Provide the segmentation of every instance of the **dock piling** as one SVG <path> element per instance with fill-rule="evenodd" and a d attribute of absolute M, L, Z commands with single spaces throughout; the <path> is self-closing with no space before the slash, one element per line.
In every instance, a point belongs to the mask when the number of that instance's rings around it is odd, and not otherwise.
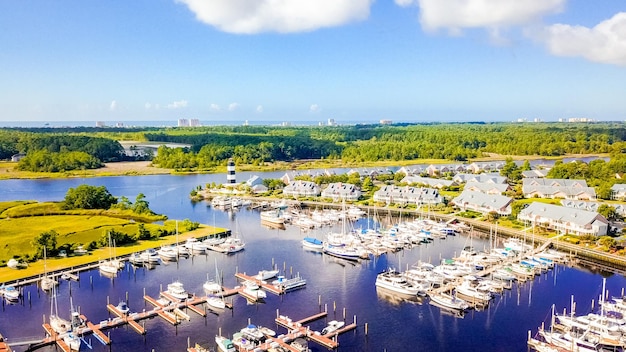
<path fill-rule="evenodd" d="M 346 318 L 346 309 L 344 306 L 343 311 L 343 320 L 347 319 Z"/>
<path fill-rule="evenodd" d="M 365 323 L 365 335 L 368 335 L 368 323 Z"/>

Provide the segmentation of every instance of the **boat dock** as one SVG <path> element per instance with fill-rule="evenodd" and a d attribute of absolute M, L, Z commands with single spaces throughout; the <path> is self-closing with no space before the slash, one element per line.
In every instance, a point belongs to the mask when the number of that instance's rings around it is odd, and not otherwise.
<path fill-rule="evenodd" d="M 327 313 L 326 311 L 313 315 L 294 322 L 286 316 L 279 315 L 277 310 L 277 317 L 274 321 L 279 325 L 285 327 L 294 338 L 304 336 L 310 340 L 329 349 L 336 349 L 339 344 L 337 340 L 337 336 L 345 332 L 350 331 L 356 328 L 356 316 L 353 323 L 346 325 L 339 329 L 331 333 L 324 335 L 316 331 L 313 331 L 307 326 L 302 325 L 325 317 L 326 317 Z"/>
<path fill-rule="evenodd" d="M 66 344 L 52 328 L 48 323 L 45 323 L 42 325 L 48 336 L 47 338 L 42 341 L 42 344 L 49 344 L 56 343 L 57 345 L 62 351 L 67 352 L 71 352 L 71 348 Z"/>
<path fill-rule="evenodd" d="M 276 295 L 280 295 L 285 293 L 286 291 L 273 285 L 267 283 L 267 282 L 263 281 L 251 276 L 249 276 L 244 273 L 236 273 L 235 276 L 239 279 L 241 280 L 254 282 L 260 286 L 262 288 L 267 291 Z"/>

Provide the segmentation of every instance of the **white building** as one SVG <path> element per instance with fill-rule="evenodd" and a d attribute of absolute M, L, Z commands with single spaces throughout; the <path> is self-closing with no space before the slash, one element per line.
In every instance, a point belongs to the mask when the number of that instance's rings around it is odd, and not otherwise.
<path fill-rule="evenodd" d="M 491 212 L 495 212 L 499 215 L 503 216 L 507 216 L 511 214 L 511 203 L 513 202 L 513 198 L 508 197 L 497 194 L 488 194 L 476 191 L 464 190 L 461 194 L 452 200 L 453 204 L 464 211 L 470 210 L 486 214 Z"/>
<path fill-rule="evenodd" d="M 402 204 L 400 205 L 415 204 L 418 206 L 425 204 L 438 204 L 443 202 L 443 198 L 437 189 L 405 186 L 406 187 L 400 187 L 393 185 L 386 185 L 374 193 L 373 201 L 390 204 Z"/>
<path fill-rule="evenodd" d="M 334 201 L 339 201 L 343 200 L 350 201 L 355 201 L 359 199 L 361 195 L 361 192 L 359 188 L 352 184 L 338 182 L 340 183 L 331 183 L 322 191 L 321 196 L 325 198 L 330 198 Z"/>
<path fill-rule="evenodd" d="M 560 233 L 566 233 L 576 235 L 589 235 L 602 236 L 607 234 L 608 226 L 608 220 L 598 213 L 584 210 L 537 202 L 533 202 L 529 206 L 522 210 L 518 216 L 518 220 L 527 222 L 530 225 L 539 225 L 556 231 Z"/>
<path fill-rule="evenodd" d="M 305 181 L 297 180 L 295 181 L 291 181 L 288 185 L 283 188 L 283 196 L 304 197 L 315 197 L 320 195 L 321 191 L 319 186 L 315 183 L 310 181 Z"/>

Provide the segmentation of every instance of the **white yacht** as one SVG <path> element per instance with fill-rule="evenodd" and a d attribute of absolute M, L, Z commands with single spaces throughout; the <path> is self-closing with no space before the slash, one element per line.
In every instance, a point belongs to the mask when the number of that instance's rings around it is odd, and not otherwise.
<path fill-rule="evenodd" d="M 159 263 L 160 259 L 159 255 L 155 249 L 150 248 L 144 251 L 140 254 L 140 256 L 144 261 L 144 263 L 150 263 L 155 264 Z"/>
<path fill-rule="evenodd" d="M 190 250 L 193 254 L 202 254 L 206 252 L 207 246 L 193 237 L 186 239 L 185 247 Z"/>
<path fill-rule="evenodd" d="M 275 224 L 283 224 L 285 223 L 285 219 L 282 215 L 281 211 L 277 209 L 273 210 L 261 211 L 260 214 L 261 221 L 264 221 Z"/>
<path fill-rule="evenodd" d="M 160 248 L 157 252 L 158 256 L 163 260 L 170 261 L 175 261 L 178 259 L 179 253 L 178 248 L 174 246 L 165 246 Z"/>
<path fill-rule="evenodd" d="M 412 284 L 406 281 L 405 277 L 400 273 L 394 269 L 391 268 L 377 275 L 375 284 L 376 286 L 387 289 L 393 291 L 397 293 L 408 295 L 417 295 L 420 290 L 419 287 Z"/>
<path fill-rule="evenodd" d="M 434 294 L 430 295 L 431 303 L 433 302 L 442 306 L 446 308 L 461 310 L 465 310 L 469 308 L 469 306 L 467 302 L 461 299 L 449 294 L 443 293 L 438 294 Z"/>
<path fill-rule="evenodd" d="M 236 352 L 236 350 L 235 346 L 231 340 L 227 338 L 222 336 L 216 335 L 215 340 L 216 343 L 220 352 Z"/>
<path fill-rule="evenodd" d="M 181 301 L 187 299 L 189 296 L 183 285 L 180 281 L 175 281 L 167 285 L 167 290 L 164 292 L 171 296 Z"/>
<path fill-rule="evenodd" d="M 264 281 L 277 276 L 278 275 L 280 271 L 276 269 L 274 270 L 262 270 L 254 277 L 258 280 Z"/>
<path fill-rule="evenodd" d="M 255 283 L 251 281 L 246 281 L 243 283 L 243 287 L 244 285 L 243 291 L 245 294 L 254 298 L 257 300 L 266 298 L 267 295 L 265 291 L 261 290 L 259 286 Z"/>
<path fill-rule="evenodd" d="M 342 328 L 345 324 L 343 321 L 340 321 L 332 320 L 328 322 L 328 324 L 321 332 L 322 335 L 326 335 L 331 334 L 336 331 Z"/>

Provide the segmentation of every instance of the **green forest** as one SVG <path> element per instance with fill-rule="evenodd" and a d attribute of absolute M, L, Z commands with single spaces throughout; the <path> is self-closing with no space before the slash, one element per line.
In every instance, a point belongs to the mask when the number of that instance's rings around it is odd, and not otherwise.
<path fill-rule="evenodd" d="M 358 162 L 440 159 L 455 161 L 465 161 L 490 154 L 525 156 L 562 156 L 568 154 L 621 154 L 626 147 L 626 128 L 623 123 L 606 123 L 585 124 L 565 123 L 470 123 L 378 125 L 287 127 L 259 126 L 219 126 L 184 128 L 142 128 L 123 129 L 78 128 L 0 129 L 0 159 L 8 160 L 13 155 L 21 153 L 26 155 L 17 168 L 32 171 L 56 171 L 100 167 L 101 163 L 133 159 L 124 154 L 119 141 L 131 140 L 141 142 L 189 144 L 190 148 L 169 148 L 161 145 L 152 163 L 164 168 L 201 171 L 225 164 L 230 157 L 238 164 L 258 165 L 269 162 L 317 159 L 330 159 L 353 163 Z"/>

